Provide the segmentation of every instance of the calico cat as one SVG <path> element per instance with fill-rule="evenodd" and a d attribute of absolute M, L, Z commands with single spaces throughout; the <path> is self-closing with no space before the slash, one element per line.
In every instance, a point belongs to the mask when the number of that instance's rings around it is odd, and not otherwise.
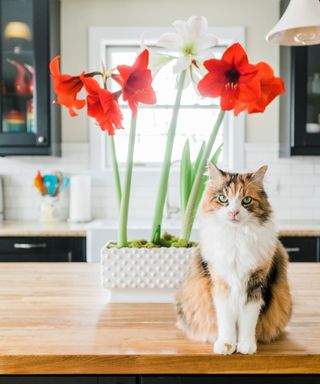
<path fill-rule="evenodd" d="M 212 343 L 214 352 L 220 354 L 231 354 L 236 351 L 245 354 L 255 353 L 257 348 L 256 340 L 269 342 L 278 337 L 290 319 L 292 302 L 287 277 L 288 255 L 279 240 L 272 218 L 272 210 L 262 183 L 268 166 L 263 166 L 253 173 L 240 174 L 223 172 L 210 163 L 209 168 L 209 180 L 202 202 L 201 217 L 200 245 L 192 259 L 189 272 L 176 297 L 176 307 L 179 327 L 191 338 L 199 341 Z"/>

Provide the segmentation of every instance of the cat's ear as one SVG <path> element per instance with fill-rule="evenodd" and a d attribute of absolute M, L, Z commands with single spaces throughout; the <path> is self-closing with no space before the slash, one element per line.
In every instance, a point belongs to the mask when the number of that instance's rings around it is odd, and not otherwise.
<path fill-rule="evenodd" d="M 220 170 L 217 166 L 210 161 L 208 163 L 208 172 L 209 178 L 210 180 L 215 182 L 220 181 L 222 180 L 224 176 L 224 172 Z"/>
<path fill-rule="evenodd" d="M 269 166 L 265 165 L 263 166 L 262 166 L 255 172 L 251 176 L 254 181 L 259 183 L 263 183 L 264 177 L 268 169 L 268 167 Z"/>

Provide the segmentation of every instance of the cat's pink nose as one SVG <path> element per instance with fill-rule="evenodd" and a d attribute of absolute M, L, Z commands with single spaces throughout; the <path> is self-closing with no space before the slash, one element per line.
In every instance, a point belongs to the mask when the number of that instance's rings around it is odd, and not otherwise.
<path fill-rule="evenodd" d="M 239 210 L 232 210 L 234 211 L 230 211 L 229 214 L 230 218 L 234 220 L 235 219 L 237 218 L 235 217 L 239 214 Z"/>

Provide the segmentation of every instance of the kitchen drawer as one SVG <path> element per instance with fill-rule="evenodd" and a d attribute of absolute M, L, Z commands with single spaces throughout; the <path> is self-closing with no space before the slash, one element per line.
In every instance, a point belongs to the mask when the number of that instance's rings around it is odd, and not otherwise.
<path fill-rule="evenodd" d="M 100 376 L 98 379 L 98 384 L 138 384 L 138 377 L 134 376 L 125 376 L 121 375 L 117 376 L 116 375 L 114 376 Z"/>
<path fill-rule="evenodd" d="M 5 238 L 3 236 L 0 240 L 0 262 L 77 262 L 86 261 L 86 239 L 78 237 L 9 237 Z"/>
<path fill-rule="evenodd" d="M 320 375 L 231 375 L 226 374 L 222 375 L 183 375 L 141 376 L 141 384 L 236 384 L 270 384 L 274 383 L 291 384 L 298 384 L 302 383 L 307 384 L 319 384 Z"/>
<path fill-rule="evenodd" d="M 0 376 L 0 384 L 98 384 L 98 380 L 97 376 L 70 376 L 72 377 L 58 375 L 52 376 L 39 376 L 31 375 L 29 376 Z"/>
<path fill-rule="evenodd" d="M 152 375 L 148 376 L 142 376 L 141 379 L 141 384 L 180 384 L 182 383 L 181 376 L 179 375 Z M 198 376 L 197 378 L 197 383 L 201 384 L 201 379 L 200 381 Z M 213 384 L 214 382 L 211 378 L 211 383 Z"/>
<path fill-rule="evenodd" d="M 280 384 L 319 384 L 319 375 L 274 375 L 270 374 L 250 375 L 243 374 L 241 375 L 236 375 L 236 381 L 235 379 L 235 375 L 187 375 L 181 377 L 181 381 L 177 381 L 177 384 L 244 384 Z"/>
<path fill-rule="evenodd" d="M 318 245 L 319 239 L 315 237 L 282 237 L 280 239 L 287 251 L 289 255 L 290 261 L 295 262 L 314 262 L 318 261 Z"/>

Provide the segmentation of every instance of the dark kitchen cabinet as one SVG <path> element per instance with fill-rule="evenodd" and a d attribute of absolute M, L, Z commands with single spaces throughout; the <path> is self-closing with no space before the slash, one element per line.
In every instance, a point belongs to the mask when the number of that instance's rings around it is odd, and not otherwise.
<path fill-rule="evenodd" d="M 290 262 L 315 262 L 319 261 L 319 245 L 320 239 L 315 237 L 282 237 L 280 240 L 286 249 L 289 255 Z"/>
<path fill-rule="evenodd" d="M 97 376 L 62 376 L 58 375 L 52 376 L 43 376 L 31 375 L 29 376 L 0 376 L 0 384 L 98 384 Z"/>
<path fill-rule="evenodd" d="M 141 376 L 141 384 L 235 384 L 235 382 L 238 384 L 270 384 L 274 383 L 291 384 L 299 384 L 302 382 L 306 384 L 318 384 L 319 376 L 317 375 L 304 375 L 306 376 L 298 375 L 232 375 L 225 374 L 221 375 L 172 375 L 168 376 L 164 375 L 160 376 Z"/>
<path fill-rule="evenodd" d="M 0 262 L 86 262 L 86 238 L 78 237 L 2 237 L 0 240 Z"/>
<path fill-rule="evenodd" d="M 280 47 L 280 74 L 286 85 L 286 94 L 280 96 L 280 127 L 279 132 L 280 152 L 280 156 L 285 157 L 299 155 L 320 155 L 320 52 L 320 45 L 310 45 L 312 46 L 290 47 Z M 281 10 L 283 14 L 290 0 L 282 0 L 280 4 Z"/>
<path fill-rule="evenodd" d="M 141 384 L 181 384 L 182 382 L 182 377 L 178 375 L 172 375 L 168 376 L 164 375 L 150 375 L 152 376 L 145 375 L 147 376 L 142 376 Z M 197 376 L 197 377 L 199 381 L 199 376 Z"/>
<path fill-rule="evenodd" d="M 0 43 L 0 76 L 1 80 L 0 103 L 0 156 L 13 155 L 60 155 L 60 109 L 53 105 L 54 96 L 49 73 L 49 61 L 60 52 L 60 0 L 0 0 L 0 28 L 1 32 Z"/>
<path fill-rule="evenodd" d="M 138 377 L 136 376 L 120 376 L 113 375 L 115 376 L 99 376 L 98 379 L 98 384 L 140 384 L 140 381 Z"/>
<path fill-rule="evenodd" d="M 281 382 L 283 384 L 318 384 L 320 379 L 320 375 L 289 375 L 285 374 L 277 375 L 232 375 L 224 374 L 222 375 L 150 375 L 128 376 L 86 375 L 88 376 L 62 376 L 58 375 L 52 376 L 0 376 L 0 384 L 233 384 L 236 382 L 239 384 L 277 384 Z"/>

